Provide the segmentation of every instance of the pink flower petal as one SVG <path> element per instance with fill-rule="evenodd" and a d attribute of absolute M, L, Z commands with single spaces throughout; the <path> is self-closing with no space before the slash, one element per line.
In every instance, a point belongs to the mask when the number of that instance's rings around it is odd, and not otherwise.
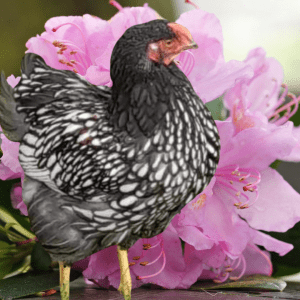
<path fill-rule="evenodd" d="M 251 66 L 254 72 L 250 78 L 245 78 L 226 93 L 224 100 L 225 105 L 232 111 L 235 104 L 239 101 L 243 101 L 243 107 L 253 112 L 255 111 L 259 111 L 264 114 L 273 109 L 278 100 L 278 95 L 283 78 L 283 72 L 282 67 L 278 61 L 273 58 L 266 58 L 266 52 L 261 48 L 255 48 L 249 52 L 248 56 L 244 61 L 247 65 Z"/>
<path fill-rule="evenodd" d="M 269 231 L 284 232 L 293 227 L 296 223 L 300 221 L 300 196 L 284 179 L 278 172 L 270 168 L 268 168 L 261 173 L 261 181 L 258 186 L 259 190 L 259 200 L 252 206 L 244 210 L 240 210 L 239 214 L 244 218 L 245 218 L 251 227 L 256 229 Z"/>
<path fill-rule="evenodd" d="M 58 49 L 54 47 L 52 43 L 55 39 L 52 35 L 51 39 L 48 33 L 45 33 L 41 36 L 33 37 L 28 40 L 25 46 L 29 49 L 25 52 L 27 53 L 29 52 L 38 54 L 39 55 L 45 60 L 46 64 L 52 67 L 53 68 L 59 69 L 63 69 L 67 70 L 68 69 L 66 65 L 59 63 L 59 58 L 57 54 Z"/>
<path fill-rule="evenodd" d="M 12 205 L 15 209 L 19 209 L 22 214 L 28 216 L 28 213 L 27 208 L 22 198 L 22 190 L 21 183 L 16 183 L 12 188 L 11 193 L 11 197 Z"/>
<path fill-rule="evenodd" d="M 126 7 L 124 8 L 115 15 L 109 20 L 113 34 L 114 40 L 118 40 L 125 31 L 131 26 L 147 22 L 152 20 L 157 19 L 157 13 L 151 8 L 146 4 L 142 7 Z"/>
<path fill-rule="evenodd" d="M 245 259 L 247 263 L 246 267 L 245 276 L 247 275 L 260 274 L 264 275 L 271 276 L 273 270 L 271 261 L 270 260 L 270 255 L 267 251 L 263 251 L 259 249 L 256 245 L 252 244 L 248 244 L 246 248 L 243 253 Z M 241 267 L 239 267 L 236 271 L 240 272 Z"/>
<path fill-rule="evenodd" d="M 192 82 L 196 89 L 199 96 L 204 102 L 208 102 L 215 99 L 223 94 L 225 90 L 226 90 L 234 86 L 237 81 L 246 78 L 250 78 L 253 73 L 251 67 L 242 62 L 232 60 L 214 70 L 206 75 L 206 77 L 196 83 Z"/>
<path fill-rule="evenodd" d="M 171 230 L 172 225 L 169 226 L 162 234 L 163 241 L 164 245 L 164 249 L 167 263 L 166 263 L 165 267 L 161 273 L 154 277 L 141 280 L 145 283 L 151 282 L 158 285 L 171 289 L 175 288 L 180 283 L 185 267 L 185 265 L 182 253 L 181 244 L 180 240 L 177 234 L 174 230 Z M 143 276 L 156 273 L 160 269 L 162 265 L 163 258 L 161 257 L 159 261 L 150 266 L 150 265 L 144 267 L 137 264 L 131 269 L 139 276 Z M 143 260 L 151 262 L 159 255 L 160 251 L 159 247 L 156 246 L 157 250 L 153 249 L 147 250 L 146 256 Z M 140 240 L 133 247 L 137 247 Z M 153 241 L 157 238 L 152 238 Z"/>
<path fill-rule="evenodd" d="M 118 258 L 117 253 L 117 246 L 111 246 L 94 254 L 90 256 L 88 267 L 83 273 L 84 276 L 88 279 L 103 279 L 107 276 L 108 276 L 117 270 L 119 270 Z"/>
<path fill-rule="evenodd" d="M 286 254 L 294 248 L 293 245 L 280 241 L 266 234 L 253 229 L 252 228 L 253 237 L 254 235 L 253 241 L 255 244 L 263 246 L 269 251 L 277 252 L 280 256 L 282 256 Z"/>
<path fill-rule="evenodd" d="M 221 158 L 218 167 L 219 168 L 229 165 L 238 165 L 244 167 L 254 168 L 258 170 L 265 170 L 271 163 L 277 159 L 281 159 L 286 156 L 289 155 L 296 144 L 296 141 L 293 137 L 292 132 L 293 124 L 290 122 L 278 127 L 275 125 L 269 126 L 267 130 L 259 128 L 249 128 L 240 132 L 229 140 L 225 147 L 221 147 Z"/>
<path fill-rule="evenodd" d="M 97 66 L 92 66 L 88 68 L 88 69 L 85 76 L 84 76 L 86 80 L 95 85 L 106 85 L 110 86 L 111 84 L 111 82 L 109 70 L 105 70 L 103 67 Z"/>
<path fill-rule="evenodd" d="M 21 78 L 20 76 L 18 77 L 13 76 L 15 75 L 10 75 L 7 79 L 8 84 L 13 88 L 18 84 Z"/>
<path fill-rule="evenodd" d="M 186 266 L 185 271 L 184 269 L 184 274 L 179 284 L 176 288 L 184 289 L 188 289 L 192 284 L 196 282 L 199 277 L 202 273 L 203 269 L 203 265 L 204 265 L 201 259 L 200 260 L 197 254 L 199 252 L 195 250 L 195 248 L 187 243 L 186 245 L 185 243 L 185 251 L 184 258 Z"/>
<path fill-rule="evenodd" d="M 2 133 L 0 134 L 1 142 L 1 147 L 3 154 L 1 158 L 0 171 L 0 179 L 3 180 L 12 179 L 21 177 L 21 174 L 23 177 L 23 170 L 20 164 L 18 159 L 19 149 L 19 143 L 17 142 L 13 142 L 7 139 L 5 135 Z M 2 131 L 2 129 L 0 126 L 0 131 Z"/>
<path fill-rule="evenodd" d="M 293 137 L 297 140 L 297 144 L 296 145 L 293 149 L 291 153 L 287 156 L 281 159 L 285 161 L 298 162 L 300 161 L 300 126 L 297 127 L 294 127 L 292 131 Z"/>
<path fill-rule="evenodd" d="M 213 14 L 197 9 L 182 14 L 176 22 L 188 28 L 192 35 L 194 40 L 198 45 L 198 49 L 192 51 L 197 65 L 202 67 L 194 67 L 188 75 L 188 77 L 192 84 L 195 90 L 203 101 L 207 102 L 215 99 L 224 93 L 225 90 L 231 88 L 237 80 L 244 78 L 250 78 L 253 74 L 252 68 L 244 63 L 237 61 L 232 61 L 225 63 L 223 55 L 223 42 L 222 29 L 219 21 Z M 184 52 L 179 60 L 183 58 Z"/>

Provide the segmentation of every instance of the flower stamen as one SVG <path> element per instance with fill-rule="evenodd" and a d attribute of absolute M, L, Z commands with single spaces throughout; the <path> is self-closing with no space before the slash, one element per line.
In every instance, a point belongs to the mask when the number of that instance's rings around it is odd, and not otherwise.
<path fill-rule="evenodd" d="M 255 203 L 258 198 L 258 194 L 257 185 L 261 180 L 261 175 L 257 170 L 249 168 L 240 168 L 236 166 L 228 166 L 221 169 L 217 170 L 216 176 L 218 177 L 218 181 L 223 187 L 223 191 L 230 195 L 233 201 L 233 205 L 239 209 L 244 209 L 249 207 Z M 256 194 L 254 199 L 251 197 L 252 200 L 244 193 L 248 191 L 254 193 L 255 192 Z M 236 202 L 236 198 L 244 199 L 245 200 Z M 250 178 L 256 181 L 249 182 Z M 243 186 L 239 185 L 244 182 Z"/>
<path fill-rule="evenodd" d="M 287 88 L 284 93 L 283 91 L 284 97 L 281 96 L 280 98 L 283 98 L 285 101 L 287 96 L 288 97 L 292 100 L 285 104 L 286 105 L 281 106 L 283 101 L 279 101 L 279 102 L 276 106 L 276 110 L 271 113 L 271 114 L 267 115 L 269 122 L 273 123 L 279 126 L 287 122 L 297 111 L 299 106 L 300 96 L 298 97 L 291 93 L 287 93 Z M 283 113 L 281 117 L 280 114 Z M 279 108 L 277 107 L 282 106 Z"/>
<path fill-rule="evenodd" d="M 199 5 L 198 7 L 196 4 L 189 0 L 185 0 L 185 3 L 193 5 L 196 9 L 199 9 Z"/>
<path fill-rule="evenodd" d="M 161 246 L 161 251 L 157 258 L 155 259 L 151 262 L 145 261 L 140 263 L 140 265 L 145 266 L 145 267 L 151 265 L 155 263 L 163 256 L 163 262 L 162 266 L 159 271 L 154 274 L 143 276 L 137 276 L 136 279 L 139 280 L 140 280 L 153 277 L 161 273 L 165 267 L 166 261 L 165 253 L 163 245 L 163 240 L 160 234 L 157 238 L 159 239 L 159 242 L 153 246 L 150 245 L 151 244 L 145 244 L 143 246 L 143 251 L 144 249 L 145 251 L 144 246 L 147 245 L 147 249 L 150 249 L 151 249 L 159 245 Z M 149 245 L 151 246 L 148 248 Z"/>
<path fill-rule="evenodd" d="M 109 0 L 109 4 L 115 7 L 116 8 L 120 11 L 124 8 L 118 3 L 118 2 L 113 0 Z"/>
<path fill-rule="evenodd" d="M 151 244 L 143 244 L 143 250 L 149 250 L 151 248 Z"/>
<path fill-rule="evenodd" d="M 140 256 L 136 256 L 132 258 L 134 259 L 132 260 L 139 260 L 140 258 Z"/>
<path fill-rule="evenodd" d="M 149 275 L 145 276 L 137 276 L 136 279 L 139 280 L 150 278 L 151 278 L 155 276 L 156 276 L 162 272 L 165 267 L 166 261 L 165 254 L 164 250 L 162 253 L 163 257 L 163 264 L 160 270 L 154 274 Z"/>
<path fill-rule="evenodd" d="M 240 264 L 241 261 L 242 263 L 242 269 L 239 275 L 234 277 L 230 277 L 230 280 L 232 280 L 236 281 L 240 279 L 244 274 L 246 270 L 246 261 L 242 253 L 240 257 L 241 258 L 240 262 L 238 264 L 235 268 L 237 268 Z"/>
<path fill-rule="evenodd" d="M 69 25 L 76 27 L 79 31 L 84 41 L 85 46 L 86 48 L 86 42 L 85 37 L 82 31 L 76 24 L 67 22 L 68 23 L 65 23 L 61 24 L 56 27 L 52 28 L 52 31 L 55 32 L 60 28 L 64 26 Z"/>
<path fill-rule="evenodd" d="M 228 255 L 225 259 L 226 263 L 227 264 L 219 269 L 214 269 L 219 272 L 216 275 L 214 280 L 212 280 L 216 283 L 221 283 L 225 282 L 228 278 L 235 281 L 240 279 L 245 273 L 246 269 L 246 261 L 242 253 L 239 257 L 234 260 L 228 257 Z M 239 274 L 238 276 L 231 276 L 229 275 L 239 267 L 242 262 L 242 269 Z"/>
<path fill-rule="evenodd" d="M 74 71 L 75 73 L 79 73 L 78 67 L 80 67 L 80 73 L 84 75 L 85 71 L 92 63 L 87 52 L 88 50 L 86 42 L 85 37 L 81 29 L 76 24 L 70 23 L 63 23 L 65 24 L 61 24 L 58 26 L 53 28 L 52 31 L 55 32 L 61 27 L 66 25 L 70 25 L 76 27 L 79 31 L 81 35 L 84 42 L 85 51 L 81 49 L 81 48 L 71 41 L 69 40 L 55 40 L 51 43 L 56 47 L 60 49 L 57 52 L 57 54 L 66 56 L 63 60 L 64 61 L 66 66 L 70 67 L 70 70 Z M 73 64 L 77 64 L 77 68 L 75 69 Z M 66 51 L 69 48 L 71 48 L 68 54 Z M 73 57 L 71 58 L 70 56 L 76 56 L 76 61 Z"/>

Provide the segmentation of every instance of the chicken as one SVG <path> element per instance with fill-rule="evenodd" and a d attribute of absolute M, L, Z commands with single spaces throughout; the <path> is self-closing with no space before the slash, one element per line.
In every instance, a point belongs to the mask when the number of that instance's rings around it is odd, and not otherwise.
<path fill-rule="evenodd" d="M 1 79 L 0 121 L 4 134 L 12 141 L 20 142 L 19 160 L 25 174 L 23 189 L 23 200 L 27 206 L 32 228 L 38 239 L 53 260 L 61 262 L 62 279 L 68 274 L 67 266 L 111 245 L 118 245 L 119 257 L 121 263 L 121 282 L 119 290 L 130 298 L 131 283 L 126 250 L 141 238 L 150 238 L 164 231 L 174 216 L 189 202 L 205 188 L 213 176 L 219 159 L 220 146 L 218 132 L 210 113 L 199 98 L 187 78 L 174 62 L 174 58 L 184 50 L 197 47 L 189 31 L 184 26 L 161 19 L 130 27 L 118 41 L 114 47 L 111 59 L 111 71 L 112 87 L 92 85 L 79 75 L 71 71 L 53 69 L 47 65 L 41 57 L 28 52 L 22 60 L 22 79 L 13 90 L 7 83 L 3 73 Z M 69 299 L 65 280 L 61 281 L 61 291 L 64 299 Z"/>

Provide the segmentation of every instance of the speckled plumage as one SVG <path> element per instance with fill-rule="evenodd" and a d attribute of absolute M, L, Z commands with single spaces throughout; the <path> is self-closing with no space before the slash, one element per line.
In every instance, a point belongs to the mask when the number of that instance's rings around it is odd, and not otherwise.
<path fill-rule="evenodd" d="M 219 157 L 219 136 L 214 122 L 209 112 L 197 95 L 186 77 L 174 63 L 167 66 L 149 61 L 145 54 L 145 43 L 165 38 L 173 38 L 163 19 L 132 27 L 118 42 L 112 56 L 111 76 L 114 84 L 112 88 L 92 85 L 80 76 L 70 71 L 55 70 L 46 65 L 40 56 L 30 53 L 25 55 L 22 65 L 22 79 L 12 92 L 2 75 L 0 107 L 0 122 L 5 133 L 16 141 L 20 141 L 19 159 L 26 176 L 23 187 L 23 199 L 27 205 L 33 231 L 54 260 L 72 262 L 82 259 L 96 251 L 115 244 L 128 248 L 140 238 L 149 238 L 162 232 L 177 213 L 207 185 L 215 172 Z M 149 36 L 142 34 L 147 27 L 155 28 Z M 10 111 L 9 119 L 4 116 L 6 110 Z"/>

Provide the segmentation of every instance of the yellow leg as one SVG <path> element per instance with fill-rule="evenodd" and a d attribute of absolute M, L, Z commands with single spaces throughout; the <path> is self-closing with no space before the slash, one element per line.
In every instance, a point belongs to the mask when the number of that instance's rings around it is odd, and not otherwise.
<path fill-rule="evenodd" d="M 119 292 L 123 294 L 125 300 L 131 300 L 131 289 L 132 285 L 130 272 L 129 268 L 128 257 L 128 251 L 126 250 L 121 250 L 120 246 L 117 246 L 118 257 L 120 266 L 121 277 L 120 284 L 119 289 L 118 287 Z"/>
<path fill-rule="evenodd" d="M 71 266 L 67 265 L 63 262 L 60 261 L 59 263 L 60 279 L 60 288 L 61 300 L 69 300 L 69 295 L 70 289 L 69 285 L 70 281 L 70 272 Z"/>

